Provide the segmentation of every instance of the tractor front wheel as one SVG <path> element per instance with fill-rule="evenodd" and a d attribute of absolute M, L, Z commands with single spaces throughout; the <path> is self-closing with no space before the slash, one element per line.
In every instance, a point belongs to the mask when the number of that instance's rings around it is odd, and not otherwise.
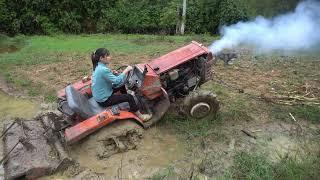
<path fill-rule="evenodd" d="M 217 99 L 217 95 L 213 93 L 214 92 L 201 90 L 202 91 L 195 91 L 190 93 L 185 99 L 183 103 L 183 111 L 187 116 L 188 118 L 195 119 L 202 119 L 208 117 L 215 117 L 219 109 L 219 102 Z"/>

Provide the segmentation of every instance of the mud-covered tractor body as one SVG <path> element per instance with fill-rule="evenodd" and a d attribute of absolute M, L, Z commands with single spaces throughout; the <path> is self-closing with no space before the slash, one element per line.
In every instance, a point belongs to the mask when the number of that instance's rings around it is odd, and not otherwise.
<path fill-rule="evenodd" d="M 175 101 L 179 98 L 184 98 L 188 100 L 185 106 L 190 117 L 204 117 L 216 112 L 218 108 L 218 104 L 214 94 L 210 93 L 200 94 L 201 102 L 193 93 L 199 86 L 212 78 L 212 66 L 214 62 L 213 56 L 204 45 L 194 42 L 153 60 L 148 63 L 134 65 L 133 69 L 129 74 L 124 84 L 126 91 L 134 96 L 136 102 L 143 113 L 153 113 L 152 120 L 144 121 L 131 112 L 130 113 L 128 103 L 116 104 L 106 108 L 101 107 L 92 97 L 91 84 L 91 78 L 85 78 L 66 87 L 58 92 L 58 109 L 65 115 L 60 119 L 55 118 L 51 121 L 45 122 L 40 118 L 39 119 L 42 129 L 38 132 L 44 134 L 50 127 L 51 137 L 44 136 L 47 144 L 43 146 L 60 148 L 77 142 L 92 133 L 108 125 L 112 126 L 113 122 L 128 120 L 132 120 L 144 128 L 150 127 L 162 118 L 170 107 L 170 103 Z M 38 177 L 55 171 L 65 163 L 67 158 L 64 151 L 60 150 L 55 155 L 56 158 L 55 165 L 46 167 L 46 171 L 40 171 L 42 167 L 26 166 L 20 167 L 19 163 L 33 162 L 30 155 L 42 150 L 37 148 L 37 144 L 33 144 L 31 148 L 24 145 L 19 145 L 20 151 L 11 146 L 13 141 L 19 142 L 22 136 L 25 139 L 32 138 L 32 135 L 26 136 L 26 131 L 32 131 L 32 127 L 22 128 L 24 133 L 16 132 L 22 124 L 16 123 L 12 126 L 7 124 L 4 139 L 10 139 L 11 143 L 4 143 L 4 153 L 6 157 L 4 165 L 7 180 L 19 177 Z M 21 152 L 25 154 L 24 162 L 11 156 L 15 156 Z M 212 103 L 207 101 L 212 99 Z M 198 112 L 203 113 L 198 116 Z"/>

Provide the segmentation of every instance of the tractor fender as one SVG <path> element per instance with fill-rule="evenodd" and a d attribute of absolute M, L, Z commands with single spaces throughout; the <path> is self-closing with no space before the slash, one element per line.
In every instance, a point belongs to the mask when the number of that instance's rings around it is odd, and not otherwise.
<path fill-rule="evenodd" d="M 64 134 L 65 138 L 65 142 L 69 145 L 73 144 L 73 143 L 77 142 L 90 134 L 111 123 L 115 121 L 117 121 L 131 119 L 135 120 L 138 124 L 143 126 L 143 121 L 137 117 L 134 113 L 120 110 L 118 114 L 114 114 L 111 110 L 107 110 L 102 112 L 75 125 L 66 129 L 65 128 Z"/>

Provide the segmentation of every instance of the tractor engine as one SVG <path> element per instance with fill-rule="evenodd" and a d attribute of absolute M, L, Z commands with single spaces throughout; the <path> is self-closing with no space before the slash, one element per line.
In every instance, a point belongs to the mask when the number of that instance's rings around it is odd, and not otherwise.
<path fill-rule="evenodd" d="M 163 86 L 167 92 L 172 102 L 177 98 L 188 96 L 189 92 L 194 90 L 204 83 L 211 79 L 213 72 L 212 67 L 214 60 L 211 53 L 209 53 L 193 59 L 177 66 L 161 74 L 160 77 Z"/>

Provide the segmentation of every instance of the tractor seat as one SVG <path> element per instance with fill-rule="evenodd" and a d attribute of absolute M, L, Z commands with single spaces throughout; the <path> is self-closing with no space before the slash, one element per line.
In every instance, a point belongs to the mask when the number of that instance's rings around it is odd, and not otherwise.
<path fill-rule="evenodd" d="M 73 86 L 70 85 L 65 88 L 68 105 L 77 115 L 84 119 L 87 119 L 102 112 L 107 109 L 112 107 L 103 107 L 98 104 L 93 98 L 88 98 L 75 89 Z M 120 110 L 128 110 L 130 105 L 126 102 L 117 105 Z"/>

